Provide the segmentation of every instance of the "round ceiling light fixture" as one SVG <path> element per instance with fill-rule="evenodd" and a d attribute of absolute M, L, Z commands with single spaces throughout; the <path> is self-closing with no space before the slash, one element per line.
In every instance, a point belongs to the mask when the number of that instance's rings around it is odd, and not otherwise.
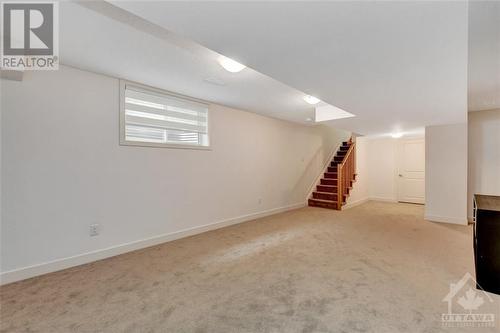
<path fill-rule="evenodd" d="M 321 100 L 315 97 L 310 95 L 307 95 L 303 97 L 304 101 L 305 101 L 309 104 L 313 105 L 318 104 Z"/>
<path fill-rule="evenodd" d="M 393 138 L 401 138 L 403 135 L 403 133 L 399 133 L 401 132 L 397 133 L 392 133 L 391 136 Z"/>
<path fill-rule="evenodd" d="M 224 56 L 220 56 L 218 59 L 219 64 L 226 70 L 230 72 L 235 73 L 239 72 L 246 68 L 246 66 Z"/>

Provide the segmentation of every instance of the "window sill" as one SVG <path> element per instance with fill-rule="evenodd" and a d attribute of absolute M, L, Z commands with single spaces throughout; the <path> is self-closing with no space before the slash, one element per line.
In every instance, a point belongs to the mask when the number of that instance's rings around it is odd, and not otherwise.
<path fill-rule="evenodd" d="M 180 149 L 195 150 L 202 150 L 209 151 L 213 150 L 211 146 L 193 146 L 187 145 L 171 144 L 153 143 L 145 142 L 123 141 L 124 140 L 120 141 L 120 146 L 128 146 L 156 148 Z"/>

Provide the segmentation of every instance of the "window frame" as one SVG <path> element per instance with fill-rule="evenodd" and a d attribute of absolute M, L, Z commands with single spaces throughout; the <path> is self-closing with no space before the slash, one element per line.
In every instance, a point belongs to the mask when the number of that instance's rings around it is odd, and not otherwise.
<path fill-rule="evenodd" d="M 211 131 L 210 103 L 206 101 L 183 95 L 149 86 L 125 80 L 119 80 L 119 144 L 122 146 L 128 146 L 160 148 L 180 149 L 201 150 L 212 150 Z M 200 104 L 206 105 L 207 109 L 207 127 L 208 145 L 206 146 L 187 144 L 165 143 L 134 141 L 126 140 L 125 101 L 126 86 L 132 87 L 136 90 L 148 94 L 152 94 L 165 95 Z"/>

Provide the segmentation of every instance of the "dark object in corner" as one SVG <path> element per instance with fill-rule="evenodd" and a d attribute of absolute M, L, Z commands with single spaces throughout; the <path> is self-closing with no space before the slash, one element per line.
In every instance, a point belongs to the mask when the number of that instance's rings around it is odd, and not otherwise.
<path fill-rule="evenodd" d="M 476 276 L 477 288 L 500 295 L 500 196 L 482 195 L 475 194 L 474 197 L 474 237 L 473 241 L 474 247 Z"/>

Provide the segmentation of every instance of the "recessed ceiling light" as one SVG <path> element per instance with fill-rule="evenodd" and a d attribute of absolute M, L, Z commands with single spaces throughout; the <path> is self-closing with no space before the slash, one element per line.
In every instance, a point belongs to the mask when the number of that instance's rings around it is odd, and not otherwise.
<path fill-rule="evenodd" d="M 321 100 L 315 97 L 310 95 L 307 95 L 303 97 L 304 101 L 305 101 L 309 104 L 314 105 L 320 102 Z"/>
<path fill-rule="evenodd" d="M 235 61 L 229 58 L 222 56 L 221 55 L 218 59 L 219 64 L 225 69 L 230 72 L 235 73 L 239 72 L 246 68 L 246 66 Z"/>
<path fill-rule="evenodd" d="M 401 138 L 403 135 L 403 133 L 392 133 L 391 136 L 393 138 Z"/>

